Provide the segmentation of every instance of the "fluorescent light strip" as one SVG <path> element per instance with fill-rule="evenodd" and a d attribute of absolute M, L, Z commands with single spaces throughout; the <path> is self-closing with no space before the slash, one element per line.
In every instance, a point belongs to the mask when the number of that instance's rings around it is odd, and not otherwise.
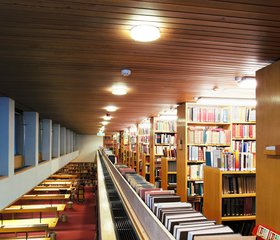
<path fill-rule="evenodd" d="M 196 103 L 200 104 L 209 105 L 225 105 L 242 106 L 256 106 L 256 99 L 251 99 L 233 98 L 212 98 L 202 97 L 198 99 Z"/>

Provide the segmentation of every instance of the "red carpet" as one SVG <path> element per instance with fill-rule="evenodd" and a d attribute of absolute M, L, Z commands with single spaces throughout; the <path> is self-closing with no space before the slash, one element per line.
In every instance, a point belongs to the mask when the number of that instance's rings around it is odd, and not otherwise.
<path fill-rule="evenodd" d="M 64 223 L 60 221 L 54 231 L 56 234 L 56 240 L 92 240 L 96 239 L 96 221 L 97 223 L 96 214 L 96 208 L 94 195 L 92 187 L 86 187 L 85 192 L 85 201 L 81 203 L 77 203 L 75 200 L 72 209 L 66 209 L 63 213 L 67 215 L 67 222 Z"/>

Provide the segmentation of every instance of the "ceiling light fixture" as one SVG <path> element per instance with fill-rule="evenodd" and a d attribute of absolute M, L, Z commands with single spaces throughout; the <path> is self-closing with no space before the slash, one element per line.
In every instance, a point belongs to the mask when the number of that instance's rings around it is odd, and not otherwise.
<path fill-rule="evenodd" d="M 110 123 L 106 121 L 102 121 L 101 124 L 104 125 L 104 126 L 109 124 Z"/>
<path fill-rule="evenodd" d="M 225 105 L 242 106 L 256 106 L 256 99 L 252 99 L 234 98 L 214 98 L 204 97 L 200 97 L 197 101 L 196 103 L 200 104 L 209 105 Z"/>
<path fill-rule="evenodd" d="M 104 117 L 103 115 L 103 119 L 107 121 L 111 120 L 112 119 L 112 115 L 111 117 L 109 113 L 107 113 Z"/>
<path fill-rule="evenodd" d="M 111 105 L 104 108 L 109 112 L 115 112 L 118 108 L 115 106 Z"/>
<path fill-rule="evenodd" d="M 117 95 L 126 95 L 127 93 L 127 87 L 124 85 L 116 85 L 112 87 L 112 94 Z"/>
<path fill-rule="evenodd" d="M 238 87 L 241 88 L 245 88 L 252 89 L 256 88 L 257 85 L 256 78 L 252 76 L 245 76 L 241 78 L 237 77 L 235 78 L 237 82 Z"/>
<path fill-rule="evenodd" d="M 137 25 L 139 26 L 134 26 L 130 31 L 130 36 L 136 41 L 145 42 L 149 42 L 157 40 L 160 36 L 160 32 L 159 28 L 156 27 L 151 25 Z"/>

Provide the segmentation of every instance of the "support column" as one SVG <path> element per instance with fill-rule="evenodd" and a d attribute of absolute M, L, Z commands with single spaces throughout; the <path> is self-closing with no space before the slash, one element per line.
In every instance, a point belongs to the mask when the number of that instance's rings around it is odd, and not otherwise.
<path fill-rule="evenodd" d="M 73 152 L 74 151 L 73 142 L 73 131 L 70 131 L 70 152 Z"/>
<path fill-rule="evenodd" d="M 66 129 L 66 152 L 67 154 L 70 153 L 70 129 Z"/>
<path fill-rule="evenodd" d="M 52 131 L 53 129 L 52 134 L 52 157 L 55 158 L 61 157 L 60 156 L 60 124 L 53 124 Z"/>
<path fill-rule="evenodd" d="M 15 104 L 13 100 L 9 98 L 5 97 L 0 97 L 0 175 L 7 176 L 12 176 L 14 173 L 14 130 L 15 122 L 14 124 L 15 114 Z"/>
<path fill-rule="evenodd" d="M 66 129 L 65 127 L 61 127 L 60 130 L 60 154 L 61 156 L 66 154 Z"/>
<path fill-rule="evenodd" d="M 51 160 L 52 158 L 52 124 L 52 120 L 48 119 L 43 119 L 43 126 L 42 143 L 42 160 Z"/>
<path fill-rule="evenodd" d="M 178 120 L 177 121 L 177 174 L 177 194 L 181 196 L 181 201 L 186 202 L 187 200 L 187 145 L 186 147 L 187 141 L 187 131 L 186 124 L 187 112 L 187 108 L 186 103 L 182 103 L 177 109 Z"/>
<path fill-rule="evenodd" d="M 24 153 L 25 165 L 30 166 L 34 166 L 38 165 L 38 160 L 39 148 L 38 150 L 39 144 L 39 114 L 36 112 L 24 112 L 24 118 L 25 132 Z"/>

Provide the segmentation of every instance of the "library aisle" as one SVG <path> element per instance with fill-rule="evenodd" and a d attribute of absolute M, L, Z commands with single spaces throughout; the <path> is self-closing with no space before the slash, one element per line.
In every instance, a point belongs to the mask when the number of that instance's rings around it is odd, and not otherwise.
<path fill-rule="evenodd" d="M 95 196 L 93 192 L 93 187 L 85 187 L 85 201 L 82 203 L 77 203 L 77 201 L 73 202 L 73 209 L 68 209 L 64 212 L 67 216 L 67 222 L 64 223 L 60 220 L 55 230 L 56 236 L 56 240 L 92 240 L 96 239 L 96 230 L 97 216 L 96 211 Z"/>

